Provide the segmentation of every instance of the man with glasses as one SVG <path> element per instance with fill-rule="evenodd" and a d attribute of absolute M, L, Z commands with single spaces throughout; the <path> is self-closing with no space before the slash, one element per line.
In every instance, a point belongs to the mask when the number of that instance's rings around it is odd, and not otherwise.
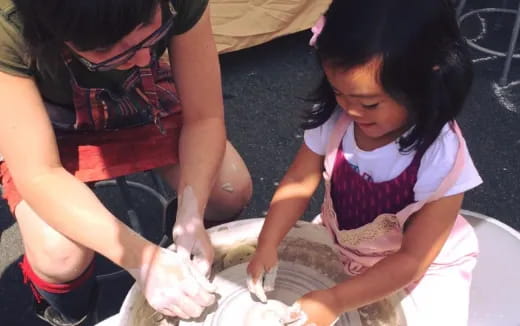
<path fill-rule="evenodd" d="M 205 226 L 234 219 L 251 197 L 251 181 L 248 171 L 238 153 L 226 139 L 218 60 L 212 36 L 206 0 L 0 0 L 0 152 L 3 156 L 0 166 L 0 178 L 9 207 L 17 219 L 25 248 L 21 269 L 34 294 L 36 314 L 51 325 L 89 325 L 88 312 L 96 298 L 96 286 L 93 276 L 93 256 L 96 251 L 124 268 L 135 278 L 150 305 L 164 315 L 186 318 L 196 317 L 214 301 L 213 289 L 206 278 L 212 264 L 213 252 Z M 179 204 L 172 233 L 176 250 L 161 249 L 138 235 L 115 218 L 98 200 L 87 185 L 93 182 L 156 168 L 177 193 Z M 164 60 L 167 49 L 169 60 Z"/>

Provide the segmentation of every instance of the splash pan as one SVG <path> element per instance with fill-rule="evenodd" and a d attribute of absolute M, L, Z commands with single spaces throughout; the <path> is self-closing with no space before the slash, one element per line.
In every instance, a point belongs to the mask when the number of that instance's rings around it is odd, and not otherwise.
<path fill-rule="evenodd" d="M 248 325 L 248 320 L 255 308 L 264 306 L 251 296 L 246 286 L 246 273 L 247 263 L 243 263 L 227 269 L 220 273 L 215 277 L 214 282 L 217 286 L 220 298 L 217 303 L 217 306 L 205 316 L 199 320 L 190 322 L 181 321 L 178 326 L 208 326 L 231 325 Z M 319 289 L 324 289 L 334 286 L 335 282 L 325 275 L 321 274 L 310 268 L 296 263 L 283 261 L 280 264 L 276 281 L 275 291 L 268 293 L 268 299 L 279 301 L 289 305 L 308 292 Z M 362 326 L 358 311 L 342 316 L 336 325 L 341 326 L 353 325 L 354 326 Z"/>
<path fill-rule="evenodd" d="M 229 223 L 210 230 L 211 239 L 216 251 L 216 256 L 213 268 L 213 282 L 217 287 L 218 299 L 215 305 L 211 307 L 198 320 L 182 321 L 174 319 L 165 319 L 155 313 L 134 285 L 126 298 L 120 313 L 120 326 L 226 326 L 230 325 L 247 326 L 247 321 L 252 312 L 258 311 L 260 303 L 249 294 L 246 284 L 246 275 L 247 262 L 256 249 L 256 240 L 263 224 L 263 219 L 250 219 Z M 269 299 L 278 301 L 290 305 L 303 295 L 310 291 L 329 288 L 347 278 L 340 263 L 335 249 L 325 228 L 307 222 L 298 222 L 296 226 L 291 230 L 280 246 L 278 252 L 280 263 L 274 291 L 267 294 Z M 415 321 L 417 315 L 413 299 L 400 292 L 381 301 L 342 315 L 335 325 L 340 326 L 392 326 L 421 325 Z"/>

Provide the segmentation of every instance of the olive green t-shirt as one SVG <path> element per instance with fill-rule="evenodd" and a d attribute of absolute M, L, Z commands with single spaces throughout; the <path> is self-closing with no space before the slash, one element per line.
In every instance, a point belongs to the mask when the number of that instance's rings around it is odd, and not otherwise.
<path fill-rule="evenodd" d="M 11 0 L 0 0 L 0 71 L 14 75 L 34 78 L 44 100 L 61 106 L 72 107 L 72 90 L 70 84 L 70 75 L 66 69 L 65 65 L 58 67 L 50 74 L 39 71 L 38 66 L 28 53 L 22 34 L 21 20 L 15 6 Z M 208 4 L 208 0 L 171 0 L 176 12 L 173 26 L 172 35 L 182 34 L 192 28 L 199 20 Z M 121 85 L 130 72 L 126 71 L 91 72 L 75 59 L 70 66 L 75 77 L 83 87 L 97 87 L 110 88 L 116 85 Z M 165 44 L 164 42 L 156 47 L 155 51 L 164 51 Z"/>

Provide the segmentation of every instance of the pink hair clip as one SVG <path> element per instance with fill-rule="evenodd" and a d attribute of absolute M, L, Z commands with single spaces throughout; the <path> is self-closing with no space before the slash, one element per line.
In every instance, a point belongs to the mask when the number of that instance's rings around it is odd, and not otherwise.
<path fill-rule="evenodd" d="M 326 20 L 325 16 L 320 16 L 320 17 L 311 30 L 313 34 L 312 38 L 310 39 L 309 44 L 311 46 L 316 47 L 316 45 L 318 38 L 322 31 L 325 25 L 326 21 Z"/>

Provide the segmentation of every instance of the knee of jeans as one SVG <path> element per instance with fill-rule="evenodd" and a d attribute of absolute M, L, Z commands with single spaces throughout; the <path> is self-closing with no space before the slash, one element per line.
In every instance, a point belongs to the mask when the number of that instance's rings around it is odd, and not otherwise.
<path fill-rule="evenodd" d="M 38 252 L 32 252 L 29 258 L 33 270 L 41 277 L 50 282 L 59 283 L 67 282 L 75 279 L 83 273 L 91 263 L 94 257 L 94 253 L 87 249 L 78 247 L 70 243 L 54 239 L 47 239 Z"/>

